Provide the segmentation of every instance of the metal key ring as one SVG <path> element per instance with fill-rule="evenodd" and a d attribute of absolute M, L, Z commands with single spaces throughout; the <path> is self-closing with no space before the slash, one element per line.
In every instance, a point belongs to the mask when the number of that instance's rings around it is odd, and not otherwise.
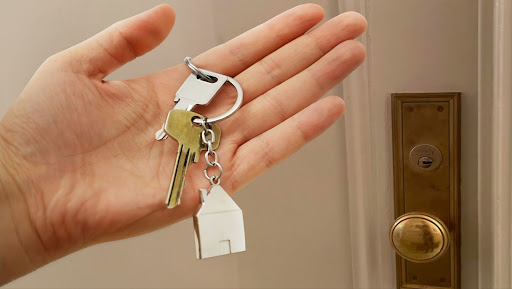
<path fill-rule="evenodd" d="M 215 80 L 206 74 L 204 73 L 191 62 L 191 57 L 185 57 L 184 61 L 188 66 L 195 74 L 200 76 L 203 80 L 207 80 L 209 82 L 215 82 Z"/>
<path fill-rule="evenodd" d="M 207 121 L 209 123 L 215 123 L 223 120 L 229 117 L 237 111 L 241 107 L 243 100 L 243 91 L 241 86 L 235 79 L 231 77 L 227 77 L 227 81 L 229 81 L 235 88 L 237 92 L 237 98 L 233 106 L 229 110 L 222 114 L 218 116 L 209 118 L 208 116 Z M 190 57 L 185 57 L 185 61 L 190 68 L 198 75 L 203 76 L 210 78 L 207 74 L 214 74 L 221 75 L 207 70 L 197 68 L 196 66 L 192 64 Z M 192 121 L 200 126 L 204 121 L 202 118 L 197 118 Z"/>

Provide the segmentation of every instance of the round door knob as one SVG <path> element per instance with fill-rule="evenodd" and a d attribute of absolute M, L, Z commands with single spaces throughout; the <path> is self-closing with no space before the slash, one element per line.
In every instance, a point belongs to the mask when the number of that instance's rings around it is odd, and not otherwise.
<path fill-rule="evenodd" d="M 447 251 L 450 243 L 450 235 L 447 226 L 439 219 L 434 216 L 424 213 L 415 212 L 402 215 L 395 221 L 390 230 L 390 241 L 397 254 L 410 261 L 421 263 L 430 262 L 439 258 Z"/>

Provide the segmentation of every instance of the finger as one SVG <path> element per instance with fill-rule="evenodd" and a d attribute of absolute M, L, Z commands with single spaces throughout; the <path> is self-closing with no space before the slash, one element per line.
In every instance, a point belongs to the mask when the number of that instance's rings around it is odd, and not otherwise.
<path fill-rule="evenodd" d="M 232 135 L 230 141 L 234 147 L 242 144 L 284 121 L 314 102 L 342 80 L 363 62 L 366 54 L 364 47 L 358 42 L 354 40 L 348 40 L 340 44 L 312 65 L 305 70 L 293 77 L 244 106 L 240 110 L 225 126 L 226 135 Z M 239 123 L 244 123 L 244 130 L 239 129 Z"/>
<path fill-rule="evenodd" d="M 233 160 L 235 165 L 227 180 L 223 182 L 227 187 L 228 192 L 235 192 L 240 189 L 268 169 L 300 149 L 307 143 L 322 133 L 336 121 L 341 116 L 344 111 L 344 103 L 342 99 L 338 97 L 332 96 L 323 99 L 309 106 L 284 122 L 251 140 L 243 145 L 237 150 Z"/>
<path fill-rule="evenodd" d="M 82 73 L 89 77 L 94 77 L 102 79 L 126 63 L 150 51 L 159 45 L 168 35 L 174 23 L 175 17 L 173 9 L 169 5 L 163 4 L 142 13 L 116 23 L 91 38 L 64 51 L 59 54 L 63 57 L 65 64 L 69 65 L 74 72 Z"/>
<path fill-rule="evenodd" d="M 330 20 L 313 30 L 289 43 L 261 60 L 237 76 L 236 79 L 243 85 L 244 91 L 244 104 L 249 102 L 253 99 L 285 81 L 296 74 L 305 69 L 315 62 L 340 43 L 347 40 L 356 38 L 366 30 L 367 24 L 366 19 L 361 15 L 355 12 L 346 12 Z"/>
<path fill-rule="evenodd" d="M 280 14 L 260 25 L 219 46 L 213 48 L 192 59 L 192 61 L 197 67 L 223 74 L 233 76 L 238 74 L 265 56 L 271 53 L 287 43 L 305 33 L 323 19 L 324 13 L 322 6 L 314 4 L 305 4 L 294 7 Z M 152 80 L 161 85 L 161 79 L 168 79 L 174 75 L 175 71 L 170 68 L 149 76 Z M 190 71 L 183 63 L 182 67 L 186 77 Z"/>
<path fill-rule="evenodd" d="M 284 12 L 264 23 L 233 39 L 221 45 L 209 50 L 194 58 L 195 64 L 206 69 L 233 76 L 244 70 L 265 56 L 292 40 L 305 33 L 323 19 L 325 13 L 321 6 L 314 4 L 303 4 L 295 7 Z"/>
<path fill-rule="evenodd" d="M 364 32 L 367 26 L 366 19 L 360 14 L 353 12 L 346 12 L 330 20 L 311 31 L 295 39 L 262 59 L 234 78 L 242 85 L 244 93 L 243 105 L 246 104 L 307 68 L 339 44 L 345 41 L 355 38 Z M 205 107 L 199 107 L 196 112 L 206 115 L 214 115 L 212 108 L 216 109 L 216 113 L 224 111 L 231 106 L 235 97 L 236 91 L 229 86 L 224 86 L 218 97 L 214 98 L 211 104 Z"/>

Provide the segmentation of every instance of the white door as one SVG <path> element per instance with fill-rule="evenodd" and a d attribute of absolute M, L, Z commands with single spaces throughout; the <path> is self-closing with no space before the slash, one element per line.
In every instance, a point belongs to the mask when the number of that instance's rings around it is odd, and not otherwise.
<path fill-rule="evenodd" d="M 512 3 L 507 0 L 402 1 L 398 0 L 384 1 L 370 0 L 352 1 L 339 1 L 343 9 L 353 9 L 364 13 L 369 21 L 369 30 L 362 40 L 369 50 L 367 64 L 344 81 L 344 96 L 347 103 L 346 128 L 349 194 L 351 213 L 351 228 L 360 228 L 351 231 L 354 278 L 354 288 L 380 288 L 396 286 L 393 258 L 394 254 L 386 245 L 388 237 L 387 231 L 393 220 L 393 192 L 390 94 L 397 92 L 462 92 L 461 175 L 461 252 L 462 256 L 461 275 L 461 288 L 512 288 L 511 273 L 510 182 L 511 88 L 510 81 L 511 77 Z"/>
<path fill-rule="evenodd" d="M 117 72 L 111 78 L 125 78 L 153 72 L 181 62 L 185 55 L 193 56 L 234 36 L 295 5 L 311 1 L 323 5 L 328 19 L 346 10 L 355 10 L 367 16 L 369 28 L 361 39 L 368 49 L 368 61 L 332 93 L 344 96 L 347 106 L 345 117 L 317 140 L 237 194 L 235 198 L 245 212 L 247 237 L 247 253 L 199 262 L 195 260 L 192 224 L 186 221 L 143 237 L 92 247 L 60 260 L 9 284 L 7 288 L 45 287 L 50 288 L 106 288 L 110 287 L 177 288 L 396 288 L 395 255 L 388 241 L 388 231 L 394 219 L 392 169 L 391 124 L 391 93 L 462 91 L 462 288 L 511 288 L 512 262 L 510 240 L 511 231 L 510 166 L 511 105 L 510 101 L 511 57 L 511 2 L 507 0 L 376 0 L 257 1 L 214 0 L 208 1 L 166 1 L 176 9 L 177 21 L 171 36 L 161 47 Z M 162 1 L 79 1 L 55 0 L 51 1 L 10 1 L 0 5 L 0 31 L 3 39 L 0 57 L 1 113 L 12 103 L 40 63 L 50 55 L 80 41 L 116 21 L 156 5 Z"/>

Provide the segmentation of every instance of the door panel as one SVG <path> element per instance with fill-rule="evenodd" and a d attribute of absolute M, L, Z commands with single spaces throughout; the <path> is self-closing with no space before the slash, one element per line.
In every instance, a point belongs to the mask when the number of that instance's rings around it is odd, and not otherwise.
<path fill-rule="evenodd" d="M 354 7 L 366 15 L 369 22 L 369 29 L 362 39 L 366 44 L 368 51 L 367 63 L 344 82 L 344 97 L 347 102 L 346 122 L 349 199 L 351 208 L 361 208 L 351 213 L 351 219 L 366 219 L 358 228 L 365 233 L 354 234 L 352 239 L 354 260 L 363 260 L 366 265 L 355 268 L 354 287 L 370 288 L 375 287 L 395 288 L 393 253 L 391 246 L 386 247 L 388 229 L 394 220 L 393 195 L 392 154 L 390 97 L 395 92 L 410 93 L 453 91 L 462 91 L 461 124 L 461 223 L 462 288 L 475 288 L 478 283 L 478 208 L 477 183 L 478 165 L 477 161 L 478 67 L 478 0 L 456 0 L 450 1 L 394 0 L 384 1 L 370 0 L 352 1 L 339 1 L 347 7 Z M 365 181 L 356 179 L 361 175 L 366 175 Z M 364 277 L 372 275 L 372 281 Z M 354 157 L 352 152 L 359 152 Z M 365 244 L 359 248 L 357 244 Z"/>

